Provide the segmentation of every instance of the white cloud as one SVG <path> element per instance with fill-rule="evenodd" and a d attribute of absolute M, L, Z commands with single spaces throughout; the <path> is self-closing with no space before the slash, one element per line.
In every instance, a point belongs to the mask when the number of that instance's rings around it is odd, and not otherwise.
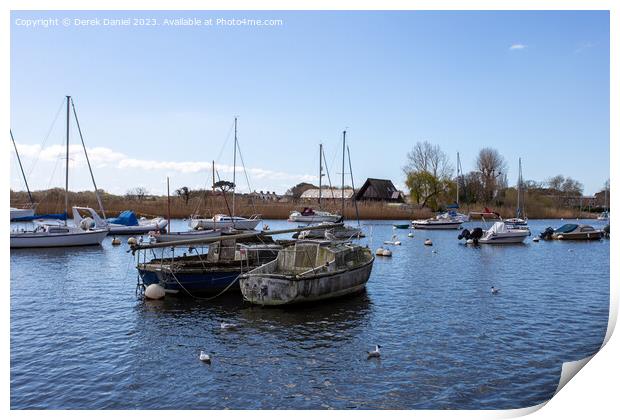
<path fill-rule="evenodd" d="M 139 159 L 130 157 L 123 153 L 104 147 L 87 148 L 88 156 L 92 166 L 98 169 L 104 169 L 109 172 L 118 169 L 129 170 L 175 172 L 182 174 L 194 174 L 201 173 L 210 174 L 212 169 L 212 163 L 205 161 L 172 161 Z M 246 169 L 251 184 L 268 185 L 275 184 L 279 185 L 288 184 L 292 185 L 301 182 L 311 182 L 316 180 L 317 176 L 306 174 L 293 174 L 261 168 L 250 167 Z M 18 144 L 18 148 L 22 157 L 32 159 L 34 163 L 39 162 L 57 162 L 64 159 L 66 151 L 65 147 L 61 145 L 54 145 L 43 148 L 37 144 Z M 70 145 L 69 153 L 70 159 L 70 167 L 77 168 L 87 166 L 82 146 L 78 145 Z M 220 175 L 224 174 L 229 175 L 233 173 L 233 165 L 216 164 L 215 168 Z M 245 184 L 242 166 L 236 166 L 239 187 L 244 188 L 241 184 Z M 110 186 L 112 190 L 118 186 Z"/>
<path fill-rule="evenodd" d="M 522 50 L 527 48 L 527 45 L 518 43 L 516 44 L 512 44 L 509 48 L 509 50 Z"/>

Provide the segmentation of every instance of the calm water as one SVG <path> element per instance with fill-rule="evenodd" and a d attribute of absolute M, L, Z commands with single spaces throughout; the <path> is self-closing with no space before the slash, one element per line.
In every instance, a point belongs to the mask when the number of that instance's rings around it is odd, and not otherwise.
<path fill-rule="evenodd" d="M 407 238 L 407 231 L 397 230 L 403 246 L 393 248 L 393 259 L 377 258 L 365 293 L 313 306 L 285 309 L 253 307 L 243 303 L 239 294 L 208 302 L 166 297 L 163 301 L 146 301 L 135 294 L 137 274 L 126 244 L 113 248 L 108 237 L 101 248 L 11 251 L 11 408 L 16 409 L 103 409 L 158 408 L 181 409 L 249 408 L 366 408 L 371 409 L 520 408 L 549 400 L 558 383 L 562 362 L 579 359 L 597 352 L 606 332 L 609 302 L 609 241 L 583 242 L 531 242 L 529 237 L 525 245 L 469 247 L 458 243 L 456 231 L 415 231 L 415 238 Z M 364 223 L 373 249 L 392 236 L 391 222 L 371 222 Z M 558 227 L 562 221 L 534 221 L 529 224 L 536 234 L 548 226 Z M 366 360 L 366 352 L 377 343 L 382 344 L 382 360 Z M 213 356 L 213 365 L 205 365 L 197 358 L 201 349 Z M 240 325 L 236 331 L 220 330 L 221 320 Z M 270 221 L 271 229 L 292 225 L 283 221 Z M 501 289 L 500 295 L 490 295 L 491 284 Z M 433 239 L 434 247 L 423 246 L 426 237 Z"/>

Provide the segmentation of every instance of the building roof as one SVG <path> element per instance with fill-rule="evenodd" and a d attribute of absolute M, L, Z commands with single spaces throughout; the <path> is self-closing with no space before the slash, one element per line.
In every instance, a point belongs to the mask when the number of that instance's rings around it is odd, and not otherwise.
<path fill-rule="evenodd" d="M 321 194 L 321 199 L 341 199 L 342 197 L 341 188 L 336 188 L 330 189 L 323 188 Z M 305 190 L 301 195 L 300 198 L 305 199 L 318 199 L 319 195 L 319 188 Z M 354 190 L 344 188 L 344 199 L 351 199 L 354 194 Z"/>
<path fill-rule="evenodd" d="M 356 200 L 371 200 L 394 201 L 403 201 L 402 195 L 395 187 L 391 180 L 368 178 L 361 188 L 356 192 Z"/>

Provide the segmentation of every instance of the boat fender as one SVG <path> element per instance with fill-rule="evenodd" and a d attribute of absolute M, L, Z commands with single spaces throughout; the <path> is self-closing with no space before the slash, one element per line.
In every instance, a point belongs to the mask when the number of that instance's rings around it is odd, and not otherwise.
<path fill-rule="evenodd" d="M 165 297 L 165 289 L 161 286 L 158 284 L 151 284 L 146 288 L 144 293 L 145 297 L 149 299 L 156 300 L 161 299 Z"/>
<path fill-rule="evenodd" d="M 413 238 L 414 236 L 414 235 L 411 231 L 408 235 L 408 237 Z"/>
<path fill-rule="evenodd" d="M 557 239 L 562 240 L 564 239 L 564 236 L 563 235 L 559 235 L 558 234 Z"/>

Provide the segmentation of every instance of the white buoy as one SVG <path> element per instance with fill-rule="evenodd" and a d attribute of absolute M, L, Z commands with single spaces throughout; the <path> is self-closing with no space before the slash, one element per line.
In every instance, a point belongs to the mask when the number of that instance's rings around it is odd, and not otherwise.
<path fill-rule="evenodd" d="M 129 245 L 133 245 L 137 243 L 137 241 L 135 237 L 132 237 L 128 238 L 127 242 Z"/>
<path fill-rule="evenodd" d="M 150 284 L 145 290 L 144 294 L 146 298 L 156 300 L 161 299 L 165 297 L 165 289 L 161 286 L 158 284 Z"/>
<path fill-rule="evenodd" d="M 539 242 L 540 238 L 539 237 L 535 237 L 531 240 L 534 242 Z"/>
<path fill-rule="evenodd" d="M 427 239 L 424 241 L 424 245 L 428 246 L 432 246 L 433 244 L 431 239 Z"/>
<path fill-rule="evenodd" d="M 414 236 L 414 235 L 411 231 L 409 234 L 408 232 L 408 237 L 413 238 Z"/>
<path fill-rule="evenodd" d="M 376 255 L 381 256 L 383 255 L 384 249 L 381 247 L 380 247 L 375 251 Z"/>
<path fill-rule="evenodd" d="M 384 249 L 382 255 L 386 257 L 391 257 L 392 255 L 392 251 L 388 249 Z"/>
<path fill-rule="evenodd" d="M 119 238 L 115 237 L 114 237 L 111 243 L 112 243 L 112 245 L 116 246 L 121 245 L 121 240 Z"/>
<path fill-rule="evenodd" d="M 472 239 L 467 239 L 466 242 L 466 244 L 474 244 L 474 240 Z"/>

